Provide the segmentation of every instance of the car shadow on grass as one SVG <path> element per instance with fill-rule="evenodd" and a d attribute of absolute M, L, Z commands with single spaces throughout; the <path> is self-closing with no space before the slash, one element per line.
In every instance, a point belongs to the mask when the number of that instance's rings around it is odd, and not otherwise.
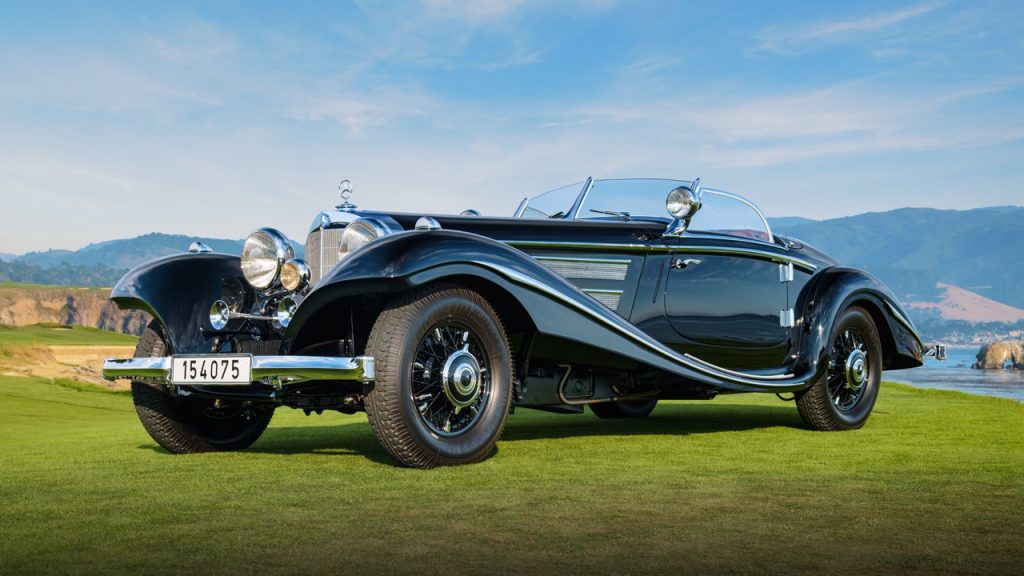
<path fill-rule="evenodd" d="M 374 436 L 368 424 L 364 423 L 350 423 L 337 425 L 290 427 L 269 427 L 257 442 L 241 452 L 259 454 L 290 455 L 360 456 L 379 463 L 393 463 Z M 155 443 L 143 443 L 136 447 L 141 450 L 148 450 L 162 454 L 172 454 Z"/>
<path fill-rule="evenodd" d="M 657 408 L 649 417 L 637 419 L 598 419 L 589 414 L 583 415 L 547 415 L 542 418 L 530 418 L 517 422 L 513 415 L 509 422 L 501 439 L 507 441 L 566 438 L 585 436 L 672 435 L 679 436 L 740 431 L 781 426 L 795 428 L 803 427 L 794 406 L 709 405 L 674 405 Z"/>
<path fill-rule="evenodd" d="M 510 417 L 501 441 L 514 442 L 583 437 L 648 435 L 669 435 L 680 436 L 741 431 L 775 427 L 804 428 L 793 405 L 768 406 L 760 405 L 685 404 L 663 406 L 644 419 L 599 420 L 587 411 L 583 414 L 554 414 L 528 409 L 520 409 Z M 377 463 L 390 464 L 394 463 L 379 444 L 367 422 L 352 422 L 334 425 L 277 427 L 271 425 L 260 440 L 246 451 L 250 453 L 284 455 L 319 454 L 327 456 L 361 456 Z M 155 445 L 145 444 L 138 447 L 165 452 Z"/>

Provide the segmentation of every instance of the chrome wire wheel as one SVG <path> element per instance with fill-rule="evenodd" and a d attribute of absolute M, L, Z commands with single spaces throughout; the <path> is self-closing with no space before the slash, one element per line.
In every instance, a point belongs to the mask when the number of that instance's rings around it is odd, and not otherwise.
<path fill-rule="evenodd" d="M 853 329 L 846 329 L 833 340 L 829 364 L 828 379 L 828 388 L 830 399 L 837 409 L 845 412 L 855 407 L 861 398 L 870 373 L 869 354 L 865 346 L 865 338 Z"/>
<path fill-rule="evenodd" d="M 413 401 L 420 416 L 431 431 L 439 436 L 452 437 L 458 436 L 470 430 L 477 422 L 489 399 L 491 378 L 488 363 L 488 352 L 481 341 L 464 323 L 449 318 L 432 326 L 421 339 L 416 349 L 412 366 L 412 393 Z"/>
<path fill-rule="evenodd" d="M 877 328 L 869 312 L 860 306 L 851 306 L 837 315 L 828 350 L 828 361 L 822 374 L 809 388 L 796 393 L 796 404 L 802 420 L 813 429 L 824 431 L 849 430 L 862 427 L 871 413 L 877 398 L 880 385 L 883 362 L 882 347 Z"/>
<path fill-rule="evenodd" d="M 367 416 L 375 435 L 385 449 L 399 465 L 423 468 L 479 462 L 492 454 L 504 428 L 511 404 L 514 367 L 508 340 L 500 316 L 480 293 L 460 286 L 444 284 L 426 287 L 398 298 L 380 313 L 369 335 L 366 349 L 375 360 L 375 381 L 365 400 Z"/>

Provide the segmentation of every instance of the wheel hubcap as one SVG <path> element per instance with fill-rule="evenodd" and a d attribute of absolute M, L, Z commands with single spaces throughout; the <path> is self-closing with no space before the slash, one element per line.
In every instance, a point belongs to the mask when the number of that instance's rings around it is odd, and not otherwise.
<path fill-rule="evenodd" d="M 866 358 L 866 353 L 859 349 L 855 349 L 849 355 L 846 361 L 846 368 L 845 372 L 846 378 L 846 387 L 851 390 L 857 391 L 861 390 L 867 379 Z"/>
<path fill-rule="evenodd" d="M 470 406 L 476 401 L 480 394 L 480 370 L 478 360 L 467 350 L 459 350 L 450 356 L 446 360 L 442 374 L 442 381 L 444 392 L 448 400 L 454 407 L 454 413 L 458 414 L 462 409 Z"/>
<path fill-rule="evenodd" d="M 412 370 L 412 390 L 413 402 L 423 421 L 433 433 L 443 436 L 457 436 L 467 431 L 476 423 L 488 400 L 490 377 L 488 370 L 488 354 L 482 343 L 464 323 L 449 318 L 438 323 L 423 336 L 416 350 Z"/>

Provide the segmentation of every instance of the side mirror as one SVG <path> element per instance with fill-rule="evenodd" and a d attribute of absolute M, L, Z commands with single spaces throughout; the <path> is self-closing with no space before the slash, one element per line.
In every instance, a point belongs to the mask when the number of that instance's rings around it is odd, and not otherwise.
<path fill-rule="evenodd" d="M 671 190 L 666 199 L 666 209 L 674 219 L 667 230 L 665 235 L 676 236 L 681 235 L 689 225 L 692 218 L 702 206 L 701 199 L 701 185 L 699 177 L 688 186 L 681 186 Z"/>

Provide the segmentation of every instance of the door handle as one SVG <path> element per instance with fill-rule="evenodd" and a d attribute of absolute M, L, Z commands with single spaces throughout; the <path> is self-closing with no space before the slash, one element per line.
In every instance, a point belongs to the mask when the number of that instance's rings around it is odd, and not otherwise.
<path fill-rule="evenodd" d="M 702 260 L 691 258 L 684 259 L 676 258 L 672 263 L 672 267 L 675 269 L 681 270 L 686 268 L 690 266 L 694 266 L 700 264 Z"/>

